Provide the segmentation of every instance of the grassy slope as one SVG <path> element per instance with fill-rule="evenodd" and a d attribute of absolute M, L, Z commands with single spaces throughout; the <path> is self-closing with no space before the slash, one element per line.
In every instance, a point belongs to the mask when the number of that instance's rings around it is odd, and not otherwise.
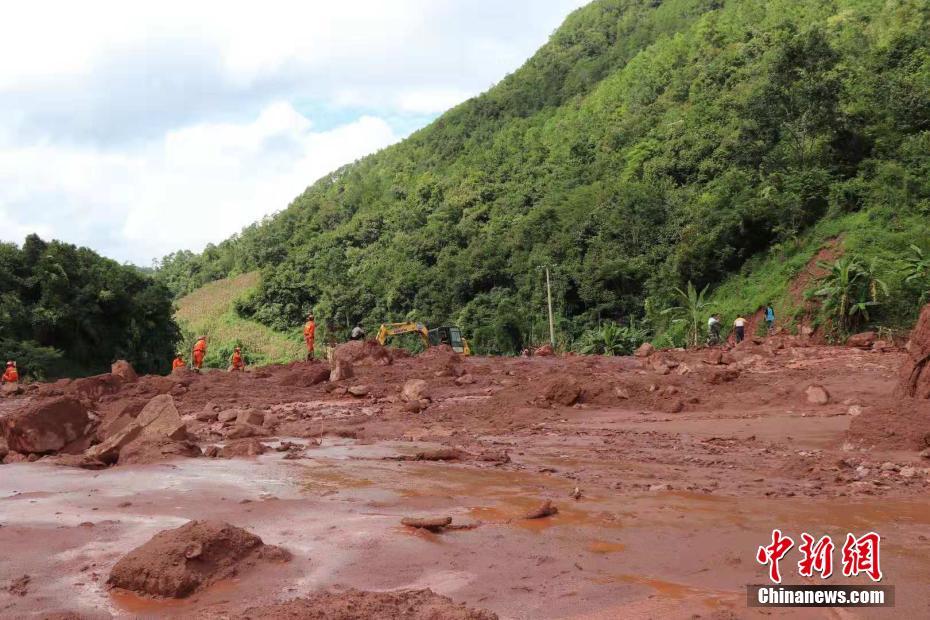
<path fill-rule="evenodd" d="M 913 324 L 920 307 L 912 302 L 913 293 L 904 282 L 897 259 L 908 253 L 908 245 L 913 244 L 926 248 L 930 233 L 930 222 L 920 216 L 900 217 L 891 221 L 879 213 L 863 211 L 823 221 L 794 243 L 775 246 L 766 254 L 757 256 L 746 263 L 740 272 L 729 277 L 710 293 L 709 300 L 714 311 L 722 314 L 724 326 L 728 327 L 737 314 L 751 315 L 769 302 L 773 304 L 780 323 L 792 329 L 804 316 L 803 298 L 798 294 L 812 287 L 811 283 L 797 291 L 795 283 L 811 278 L 805 273 L 819 251 L 838 239 L 838 252 L 858 256 L 866 262 L 878 259 L 883 280 L 890 286 L 891 294 L 873 313 L 873 327 L 903 327 Z M 661 335 L 658 344 L 668 344 Z M 669 336 L 680 336 L 669 331 Z"/>
<path fill-rule="evenodd" d="M 289 362 L 300 358 L 304 355 L 303 343 L 296 337 L 283 334 L 255 321 L 243 319 L 236 314 L 234 307 L 235 301 L 251 292 L 259 283 L 260 275 L 256 271 L 212 282 L 177 301 L 176 319 L 185 333 L 184 351 L 189 352 L 197 335 L 207 335 L 209 345 L 206 365 L 212 367 L 225 367 L 234 346 L 241 346 L 248 363 L 266 363 Z M 184 358 L 189 361 L 187 352 Z"/>

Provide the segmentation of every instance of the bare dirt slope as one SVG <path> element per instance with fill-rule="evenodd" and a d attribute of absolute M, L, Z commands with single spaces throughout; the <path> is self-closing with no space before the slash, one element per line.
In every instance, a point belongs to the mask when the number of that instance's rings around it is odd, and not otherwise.
<path fill-rule="evenodd" d="M 645 357 L 463 358 L 439 349 L 417 357 L 352 354 L 351 377 L 331 382 L 325 363 L 268 367 L 241 374 L 212 372 L 121 380 L 104 377 L 42 386 L 0 401 L 3 420 L 51 399 L 72 398 L 81 402 L 75 419 L 91 418 L 90 440 L 67 436 L 75 454 L 9 452 L 0 471 L 0 617 L 18 617 L 66 611 L 85 617 L 244 617 L 309 609 L 358 610 L 446 604 L 464 617 L 543 618 L 760 618 L 759 610 L 747 609 L 745 584 L 765 582 L 765 568 L 755 562 L 755 551 L 777 527 L 792 535 L 880 532 L 886 583 L 897 587 L 895 610 L 767 610 L 766 617 L 922 617 L 929 609 L 930 462 L 920 455 L 930 441 L 926 401 L 901 397 L 895 389 L 907 352 L 807 345 L 792 338 L 774 338 L 724 351 L 661 351 Z M 150 598 L 108 586 L 107 577 L 122 558 L 157 534 L 193 520 L 219 521 L 239 527 L 288 552 L 292 561 L 251 564 L 181 599 Z M 138 435 L 105 463 L 86 456 L 120 433 Z M 782 566 L 787 583 L 802 583 L 790 557 Z M 547 499 L 557 510 L 547 517 L 527 519 Z M 190 444 L 203 456 L 191 459 L 170 448 Z M 157 413 L 139 414 L 152 399 L 163 394 Z M 154 449 L 136 446 L 159 429 Z M 355 592 L 407 592 L 394 598 Z M 124 449 L 134 464 L 121 464 Z"/>

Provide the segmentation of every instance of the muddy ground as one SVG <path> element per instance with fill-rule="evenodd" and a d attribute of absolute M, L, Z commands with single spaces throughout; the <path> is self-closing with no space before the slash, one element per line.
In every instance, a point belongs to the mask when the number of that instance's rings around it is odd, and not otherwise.
<path fill-rule="evenodd" d="M 81 397 L 101 425 L 161 394 L 170 394 L 193 442 L 213 459 L 134 451 L 133 463 L 85 470 L 80 455 L 9 455 L 0 475 L 0 617 L 291 617 L 273 605 L 300 597 L 346 602 L 353 589 L 374 592 L 428 589 L 455 602 L 505 618 L 878 618 L 930 616 L 930 461 L 920 455 L 930 441 L 927 404 L 895 393 L 905 351 L 816 346 L 775 338 L 725 351 L 657 352 L 647 357 L 462 358 L 435 349 L 419 357 L 355 357 L 349 378 L 322 381 L 321 363 L 255 369 L 242 374 L 215 372 L 134 379 Z M 757 546 L 769 543 L 773 527 L 792 536 L 880 532 L 884 582 L 897 588 L 895 609 L 760 610 L 747 608 L 745 585 L 765 583 L 767 570 L 755 561 Z M 150 598 L 107 586 L 109 572 L 120 559 L 154 535 L 196 519 L 220 520 L 242 528 L 293 554 L 290 562 L 257 564 L 182 599 Z M 0 418 L 31 403 L 77 391 L 74 383 L 62 382 L 0 400 Z M 432 531 L 406 527 L 401 518 L 451 516 L 453 527 Z M 798 577 L 796 548 L 781 564 L 786 583 L 824 583 Z M 523 519 L 548 498 L 559 511 L 550 517 Z M 828 583 L 871 584 L 867 577 L 832 577 Z M 455 460 L 423 460 L 440 447 Z"/>

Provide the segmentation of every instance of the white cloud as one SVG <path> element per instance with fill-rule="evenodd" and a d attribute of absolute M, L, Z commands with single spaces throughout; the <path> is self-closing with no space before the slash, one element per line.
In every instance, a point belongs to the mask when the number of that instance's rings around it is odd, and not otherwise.
<path fill-rule="evenodd" d="M 167 0 L 146 3 L 106 0 L 61 3 L 56 0 L 36 0 L 6 5 L 0 25 L 0 217 L 5 218 L 0 238 L 20 242 L 27 231 L 86 245 L 117 259 L 144 263 L 181 247 L 198 250 L 283 207 L 315 179 L 337 167 L 391 143 L 440 112 L 483 91 L 517 67 L 542 44 L 567 13 L 587 0 L 343 0 L 339 2 L 270 0 L 259 4 L 209 0 Z"/>
<path fill-rule="evenodd" d="M 145 264 L 173 249 L 200 248 L 207 241 L 220 241 L 267 213 L 283 208 L 311 182 L 343 164 L 388 145 L 398 138 L 382 119 L 367 116 L 327 131 L 313 132 L 310 122 L 286 102 L 277 102 L 266 107 L 252 123 L 199 124 L 170 132 L 163 138 L 117 154 L 83 147 L 49 145 L 0 148 L 0 204 L 7 224 L 0 233 L 5 240 L 20 241 L 27 231 L 38 230 L 44 235 L 93 246 L 102 242 L 114 255 Z"/>

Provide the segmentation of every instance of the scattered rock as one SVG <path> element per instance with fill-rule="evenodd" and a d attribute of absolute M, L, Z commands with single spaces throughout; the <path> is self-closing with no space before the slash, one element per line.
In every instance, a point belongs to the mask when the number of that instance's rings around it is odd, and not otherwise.
<path fill-rule="evenodd" d="M 125 360 L 118 360 L 111 365 L 111 374 L 121 378 L 124 382 L 133 382 L 138 380 L 138 375 L 130 363 Z"/>
<path fill-rule="evenodd" d="M 202 422 L 213 422 L 218 420 L 218 412 L 210 409 L 205 409 L 195 414 L 195 419 Z"/>
<path fill-rule="evenodd" d="M 354 377 L 354 368 L 351 362 L 344 360 L 333 361 L 332 369 L 330 373 L 329 380 L 331 382 L 336 382 L 345 380 Z"/>
<path fill-rule="evenodd" d="M 829 403 L 831 399 L 829 392 L 822 385 L 813 384 L 806 388 L 805 392 L 808 403 L 816 405 L 825 405 Z"/>
<path fill-rule="evenodd" d="M 370 392 L 370 387 L 366 385 L 355 385 L 348 388 L 348 393 L 355 397 L 362 397 L 367 396 Z"/>
<path fill-rule="evenodd" d="M 119 451 L 118 462 L 121 465 L 152 463 L 179 457 L 193 458 L 202 456 L 200 448 L 192 442 L 184 440 L 178 441 L 162 437 L 149 437 L 143 436 L 127 445 Z"/>
<path fill-rule="evenodd" d="M 27 595 L 29 586 L 31 579 L 30 575 L 26 574 L 13 580 L 7 588 L 7 592 L 12 595 L 22 597 Z"/>
<path fill-rule="evenodd" d="M 58 397 L 51 399 L 30 403 L 0 420 L 0 429 L 10 450 L 28 454 L 41 454 L 59 451 L 72 442 L 91 434 L 92 422 L 83 403 L 73 397 Z"/>
<path fill-rule="evenodd" d="M 249 425 L 258 427 L 262 426 L 265 420 L 265 416 L 262 412 L 250 409 L 245 409 L 239 411 L 235 422 L 237 426 L 244 425 Z"/>
<path fill-rule="evenodd" d="M 264 428 L 249 424 L 240 424 L 238 423 L 225 434 L 225 438 L 232 440 L 255 437 L 263 437 L 268 435 L 268 433 Z"/>
<path fill-rule="evenodd" d="M 18 383 L 4 383 L 0 388 L 0 395 L 5 397 L 19 395 L 24 393 L 24 389 L 22 385 Z"/>
<path fill-rule="evenodd" d="M 544 399 L 552 403 L 564 406 L 570 406 L 576 403 L 580 399 L 582 392 L 581 386 L 575 378 L 568 376 L 562 376 L 553 380 L 545 387 L 542 395 Z"/>
<path fill-rule="evenodd" d="M 548 517 L 558 513 L 558 508 L 553 504 L 551 500 L 545 500 L 539 507 L 527 513 L 523 518 L 526 519 L 536 519 Z"/>
<path fill-rule="evenodd" d="M 548 357 L 554 355 L 554 350 L 550 343 L 542 346 L 535 349 L 533 353 L 534 356 L 543 357 Z"/>
<path fill-rule="evenodd" d="M 236 409 L 230 409 L 219 412 L 217 416 L 218 421 L 222 423 L 232 423 L 237 420 L 240 412 L 240 410 Z"/>
<path fill-rule="evenodd" d="M 722 365 L 723 353 L 720 349 L 712 349 L 708 351 L 703 360 L 704 364 L 715 365 Z"/>
<path fill-rule="evenodd" d="M 428 385 L 426 381 L 422 379 L 410 379 L 405 382 L 401 394 L 402 399 L 407 402 L 420 401 L 429 398 L 430 395 Z"/>
<path fill-rule="evenodd" d="M 505 464 L 511 462 L 509 454 L 503 450 L 485 450 L 475 456 L 476 461 L 500 464 Z"/>
<path fill-rule="evenodd" d="M 673 413 L 678 413 L 684 410 L 685 406 L 684 402 L 680 399 L 674 399 L 664 404 L 662 408 L 664 412 Z"/>
<path fill-rule="evenodd" d="M 284 386 L 301 387 L 311 387 L 325 382 L 331 378 L 331 371 L 325 364 L 317 363 L 311 363 L 308 367 L 298 368 L 289 373 L 285 374 L 280 381 L 280 384 Z"/>
<path fill-rule="evenodd" d="M 227 442 L 218 452 L 218 456 L 222 458 L 252 457 L 263 454 L 268 450 L 267 446 L 256 439 L 251 438 L 240 440 Z"/>
<path fill-rule="evenodd" d="M 109 576 L 108 584 L 140 595 L 183 598 L 217 581 L 231 577 L 261 560 L 286 561 L 290 556 L 285 550 L 265 545 L 260 538 L 240 528 L 218 521 L 192 521 L 178 528 L 161 532 L 146 543 L 130 552 L 116 563 Z"/>
<path fill-rule="evenodd" d="M 428 450 L 419 452 L 415 455 L 414 460 L 421 461 L 448 461 L 461 460 L 466 456 L 464 452 L 456 448 L 440 448 L 433 450 Z"/>
<path fill-rule="evenodd" d="M 899 474 L 904 478 L 911 478 L 917 475 L 918 471 L 916 467 L 910 466 L 906 466 L 901 468 Z"/>
<path fill-rule="evenodd" d="M 466 373 L 458 377 L 454 381 L 456 385 L 461 386 L 470 385 L 476 382 L 474 378 L 471 374 Z"/>
<path fill-rule="evenodd" d="M 439 531 L 452 523 L 452 517 L 447 516 L 443 517 L 405 517 L 400 521 L 403 525 L 419 529 L 424 529 L 432 531 Z"/>
<path fill-rule="evenodd" d="M 625 388 L 619 387 L 614 387 L 614 393 L 617 398 L 624 400 L 630 399 L 630 395 L 629 391 Z"/>
<path fill-rule="evenodd" d="M 655 350 L 654 346 L 650 343 L 644 343 L 639 347 L 638 347 L 634 353 L 634 356 L 642 358 L 646 358 L 653 354 Z"/>
<path fill-rule="evenodd" d="M 737 379 L 740 375 L 740 370 L 729 368 L 717 368 L 705 375 L 705 381 L 712 385 L 716 385 L 726 383 Z"/>

